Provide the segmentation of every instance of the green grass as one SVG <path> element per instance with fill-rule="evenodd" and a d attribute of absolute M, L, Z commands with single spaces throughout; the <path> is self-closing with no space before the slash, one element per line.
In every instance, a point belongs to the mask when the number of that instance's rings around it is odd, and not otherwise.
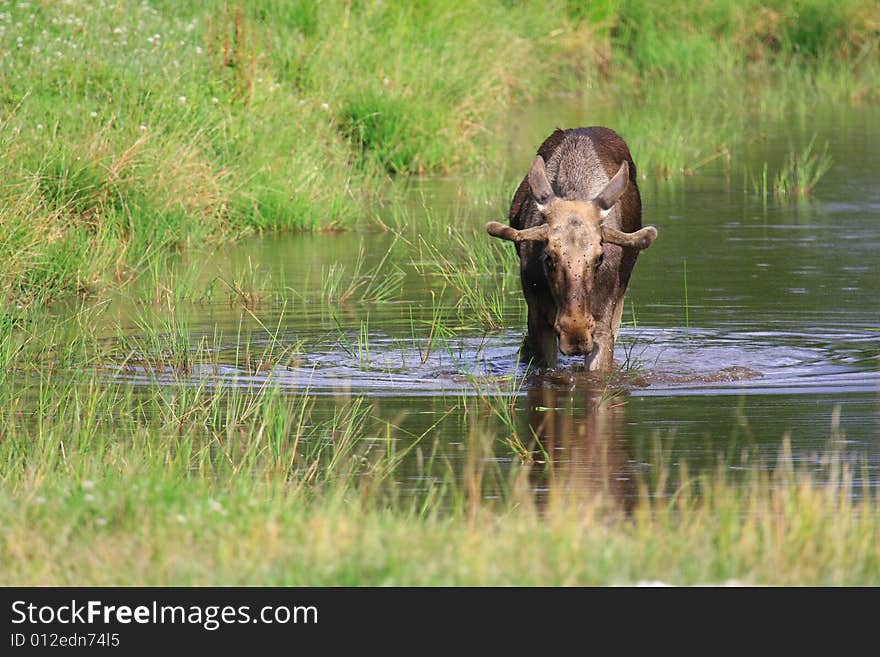
<path fill-rule="evenodd" d="M 499 134 L 510 107 L 535 100 L 550 103 L 562 94 L 583 94 L 598 118 L 626 135 L 643 173 L 671 176 L 696 173 L 709 161 L 735 153 L 745 129 L 742 106 L 765 112 L 807 111 L 816 96 L 854 102 L 877 100 L 878 3 L 809 0 L 677 2 L 659 7 L 640 1 L 530 5 L 472 1 L 408 3 L 212 2 L 199 4 L 102 2 L 11 5 L 0 22 L 4 69 L 0 108 L 0 143 L 6 155 L 1 166 L 0 297 L 5 305 L 29 305 L 97 293 L 129 282 L 165 252 L 257 231 L 361 226 L 393 180 L 414 174 L 458 171 L 478 180 L 487 169 L 501 171 L 506 189 L 521 172 L 505 170 Z"/>
<path fill-rule="evenodd" d="M 281 3 L 266 0 L 239 6 L 218 2 L 190 6 L 112 2 L 12 6 L 0 25 L 5 69 L 16 72 L 3 78 L 1 143 L 4 149 L 0 254 L 6 264 L 0 282 L 4 302 L 28 304 L 101 289 L 144 267 L 159 252 L 234 236 L 249 231 L 355 226 L 393 174 L 446 171 L 466 164 L 484 163 L 485 122 L 500 115 L 513 96 L 528 97 L 535 85 L 550 87 L 566 73 L 549 64 L 527 65 L 538 44 L 533 33 L 549 32 L 556 18 L 542 9 L 470 2 L 409 4 Z M 577 46 L 552 43 L 550 53 Z"/>
<path fill-rule="evenodd" d="M 450 229 L 447 238 L 441 242 L 419 237 L 418 252 L 412 256 L 415 269 L 428 279 L 439 278 L 443 283 L 443 291 L 448 289 L 455 293 L 449 304 L 455 311 L 458 327 L 473 326 L 488 329 L 501 329 L 511 314 L 520 314 L 520 285 L 510 266 L 516 259 L 510 244 L 488 239 L 482 229 L 466 231 Z"/>
<path fill-rule="evenodd" d="M 832 167 L 834 161 L 828 152 L 829 144 L 825 143 L 821 152 L 814 151 L 815 136 L 799 151 L 791 151 L 771 180 L 769 163 L 764 162 L 760 175 L 749 173 L 751 191 L 766 204 L 771 195 L 780 200 L 804 200 L 811 197 L 816 186 L 821 179 Z"/>
<path fill-rule="evenodd" d="M 877 5 L 872 2 L 820 0 L 735 1 L 729 0 L 695 3 L 678 0 L 662 5 L 634 0 L 622 0 L 616 4 L 617 41 L 639 71 L 664 76 L 688 75 L 702 70 L 707 66 L 735 64 L 744 60 L 751 62 L 793 58 L 806 62 L 816 62 L 829 57 L 844 59 L 862 57 L 875 49 Z"/>
<path fill-rule="evenodd" d="M 773 187 L 774 194 L 781 198 L 802 198 L 810 196 L 817 183 L 832 166 L 832 159 L 828 152 L 828 145 L 827 141 L 821 153 L 814 152 L 813 147 L 814 137 L 804 148 L 800 153 L 790 153 L 783 166 L 774 178 Z"/>

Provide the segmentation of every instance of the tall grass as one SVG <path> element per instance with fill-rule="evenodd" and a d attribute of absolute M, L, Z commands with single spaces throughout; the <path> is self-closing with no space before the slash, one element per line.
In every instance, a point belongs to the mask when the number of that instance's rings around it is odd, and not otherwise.
<path fill-rule="evenodd" d="M 616 1 L 614 42 L 626 55 L 633 68 L 642 74 L 669 77 L 689 76 L 709 68 L 720 68 L 752 63 L 795 61 L 809 66 L 830 60 L 862 62 L 876 52 L 877 17 L 879 8 L 876 2 L 817 0 L 748 0 L 744 2 L 726 0 L 698 3 L 676 0 L 662 5 L 634 0 Z"/>

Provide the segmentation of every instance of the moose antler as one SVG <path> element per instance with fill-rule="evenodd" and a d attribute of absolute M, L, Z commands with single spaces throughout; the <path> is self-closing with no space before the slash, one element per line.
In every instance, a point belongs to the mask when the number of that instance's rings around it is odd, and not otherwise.
<path fill-rule="evenodd" d="M 498 222 L 493 221 L 486 224 L 486 229 L 489 234 L 495 237 L 519 243 L 525 241 L 547 241 L 549 233 L 549 225 L 543 224 L 522 230 L 518 230 Z"/>
<path fill-rule="evenodd" d="M 657 229 L 653 226 L 647 226 L 641 229 L 631 233 L 626 233 L 605 225 L 601 225 L 602 230 L 603 240 L 608 243 L 626 247 L 632 247 L 641 250 L 648 248 L 657 237 Z"/>

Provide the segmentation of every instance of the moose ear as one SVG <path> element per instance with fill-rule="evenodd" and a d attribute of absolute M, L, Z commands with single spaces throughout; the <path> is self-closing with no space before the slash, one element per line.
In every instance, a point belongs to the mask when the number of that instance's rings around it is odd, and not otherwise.
<path fill-rule="evenodd" d="M 547 177 L 545 166 L 545 162 L 542 156 L 538 155 L 534 159 L 529 171 L 528 178 L 529 187 L 538 205 L 538 209 L 542 211 L 547 206 L 555 199 L 554 193 Z"/>
<path fill-rule="evenodd" d="M 626 189 L 629 181 L 629 172 L 628 163 L 625 159 L 618 171 L 605 187 L 592 201 L 600 208 L 602 216 L 606 216 L 611 209 L 618 201 Z"/>

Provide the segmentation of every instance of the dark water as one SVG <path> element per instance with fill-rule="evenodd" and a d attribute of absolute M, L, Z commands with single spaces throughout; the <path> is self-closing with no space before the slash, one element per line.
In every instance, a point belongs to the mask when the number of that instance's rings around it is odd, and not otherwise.
<path fill-rule="evenodd" d="M 816 120 L 765 125 L 760 137 L 739 146 L 732 169 L 717 161 L 695 176 L 666 181 L 646 176 L 640 183 L 647 222 L 659 227 L 660 237 L 639 259 L 630 287 L 616 361 L 629 366 L 632 375 L 609 387 L 580 373 L 577 359 L 566 360 L 559 373 L 526 377 L 515 361 L 524 326 L 524 304 L 519 293 L 512 247 L 499 271 L 484 274 L 504 289 L 503 328 L 484 329 L 452 309 L 454 298 L 441 294 L 442 279 L 418 271 L 418 223 L 423 215 L 477 228 L 505 211 L 504 201 L 471 204 L 455 180 L 418 180 L 406 204 L 410 214 L 404 239 L 375 229 L 338 234 L 276 236 L 244 241 L 214 256 L 214 269 L 250 274 L 265 290 L 252 315 L 237 305 L 212 298 L 187 310 L 187 327 L 194 334 L 215 335 L 218 327 L 228 339 L 228 366 L 195 368 L 191 380 L 243 385 L 271 378 L 286 391 L 312 393 L 327 410 L 355 396 L 368 396 L 375 416 L 400 426 L 400 442 L 433 426 L 424 448 L 460 465 L 467 460 L 469 432 L 462 415 L 466 408 L 499 437 L 485 458 L 501 468 L 519 458 L 505 440 L 511 435 L 544 448 L 535 459 L 555 462 L 554 484 L 591 491 L 602 487 L 627 500 L 637 477 L 686 461 L 691 472 L 714 471 L 720 455 L 732 470 L 774 466 L 785 439 L 796 463 L 819 468 L 833 455 L 858 465 L 860 483 L 877 489 L 880 473 L 880 150 L 871 147 L 880 137 L 880 109 L 869 107 L 826 108 Z M 819 144 L 827 140 L 834 163 L 807 203 L 763 199 L 753 191 L 748 179 L 769 160 L 772 172 L 791 150 L 798 150 L 814 136 Z M 392 291 L 379 303 L 326 302 L 324 288 L 337 267 L 351 273 L 361 252 L 363 273 L 383 262 L 382 272 L 394 271 Z M 232 355 L 241 330 L 256 351 L 272 340 L 301 345 L 298 364 L 255 373 L 243 370 Z M 527 143 L 512 142 L 508 193 L 514 188 L 538 143 L 559 120 L 547 123 L 540 115 L 512 132 Z M 424 485 L 425 471 L 409 461 L 401 468 L 396 485 L 415 493 Z M 147 386 L 162 384 L 162 375 L 119 372 L 119 378 Z M 536 467 L 532 485 L 539 498 L 547 492 L 549 479 Z M 438 312 L 451 330 L 432 336 L 427 324 Z M 586 112 L 570 107 L 566 124 L 591 124 Z M 511 423 L 504 423 L 492 409 L 512 407 Z M 444 241 L 444 232 L 433 229 L 422 239 Z M 378 210 L 389 225 L 393 208 Z M 655 455 L 658 444 L 665 450 L 662 464 Z M 450 254 L 462 247 L 449 240 Z M 253 315 L 275 335 L 271 339 Z M 124 323 L 127 309 L 116 308 Z"/>

